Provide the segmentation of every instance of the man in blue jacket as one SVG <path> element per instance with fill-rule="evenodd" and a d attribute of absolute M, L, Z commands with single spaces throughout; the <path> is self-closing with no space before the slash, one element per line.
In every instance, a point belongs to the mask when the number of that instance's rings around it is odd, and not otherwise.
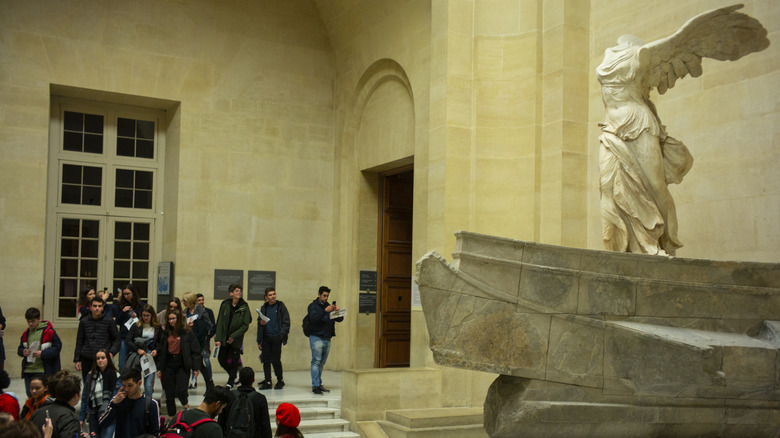
<path fill-rule="evenodd" d="M 322 386 L 321 378 L 323 369 L 327 359 L 330 348 L 330 340 L 335 334 L 335 322 L 343 322 L 343 316 L 332 320 L 329 313 L 340 309 L 334 304 L 327 303 L 331 290 L 325 286 L 321 286 L 318 291 L 318 297 L 308 306 L 308 310 L 310 334 L 309 338 L 312 355 L 311 368 L 312 388 L 313 394 L 322 394 L 329 391 Z"/>

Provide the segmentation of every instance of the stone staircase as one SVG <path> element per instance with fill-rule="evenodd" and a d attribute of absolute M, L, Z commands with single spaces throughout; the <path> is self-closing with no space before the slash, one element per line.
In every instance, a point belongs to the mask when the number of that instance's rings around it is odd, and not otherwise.
<path fill-rule="evenodd" d="M 395 410 L 386 412 L 386 420 L 359 422 L 358 425 L 362 438 L 488 438 L 483 426 L 483 408 L 446 408 Z"/>
<path fill-rule="evenodd" d="M 298 428 L 307 438 L 356 438 L 361 435 L 350 431 L 350 422 L 341 418 L 341 398 L 324 396 L 315 399 L 309 398 L 293 398 L 281 400 L 268 400 L 269 406 L 269 415 L 271 419 L 272 433 L 276 433 L 275 414 L 277 406 L 283 402 L 291 403 L 299 408 L 301 415 L 301 422 Z"/>

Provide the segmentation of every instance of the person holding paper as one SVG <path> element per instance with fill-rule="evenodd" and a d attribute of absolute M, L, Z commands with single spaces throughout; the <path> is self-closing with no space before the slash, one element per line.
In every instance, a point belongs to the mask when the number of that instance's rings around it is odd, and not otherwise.
<path fill-rule="evenodd" d="M 132 326 L 124 340 L 139 357 L 139 365 L 135 368 L 141 370 L 143 376 L 144 386 L 144 395 L 152 398 L 155 379 L 155 372 L 145 373 L 143 370 L 144 366 L 141 362 L 145 360 L 144 358 L 151 358 L 151 364 L 154 365 L 154 361 L 157 354 L 156 347 L 158 338 L 163 329 L 158 321 L 153 307 L 147 304 L 143 309 L 141 313 L 141 317 L 137 323 Z"/>
<path fill-rule="evenodd" d="M 110 359 L 110 354 L 106 349 L 101 349 L 96 354 L 91 369 L 84 382 L 83 393 L 81 399 L 81 408 L 79 414 L 79 420 L 82 424 L 86 422 L 90 431 L 95 433 L 96 438 L 111 438 L 114 434 L 115 426 L 113 422 L 100 423 L 99 419 L 108 409 L 112 398 L 121 385 L 119 378 L 119 373 Z"/>
<path fill-rule="evenodd" d="M 121 342 L 117 365 L 119 369 L 122 369 L 130 348 L 124 341 L 131 326 L 136 323 L 146 303 L 141 301 L 136 286 L 132 284 L 127 284 L 123 289 L 118 305 L 119 309 L 119 313 L 116 319 L 116 323 L 119 327 L 119 333 Z"/>
<path fill-rule="evenodd" d="M 60 354 L 62 347 L 62 342 L 49 321 L 42 321 L 40 310 L 34 307 L 30 307 L 25 312 L 28 328 L 21 336 L 20 343 L 16 353 L 21 357 L 25 357 L 22 374 L 24 378 L 27 397 L 31 397 L 30 382 L 34 376 L 41 374 L 52 375 L 61 369 Z"/>
<path fill-rule="evenodd" d="M 185 315 L 187 323 L 194 333 L 203 352 L 207 351 L 205 347 L 208 343 L 209 334 L 213 327 L 213 322 L 204 308 L 197 304 L 197 296 L 192 292 L 186 292 L 183 296 L 183 304 L 185 308 Z M 214 385 L 212 379 L 210 367 L 208 369 L 202 362 L 200 370 L 206 384 L 207 389 Z M 197 389 L 197 378 L 193 371 L 190 383 L 189 389 Z"/>
<path fill-rule="evenodd" d="M 265 380 L 258 385 L 261 390 L 272 388 L 271 371 L 272 366 L 277 379 L 277 383 L 274 389 L 282 389 L 285 385 L 283 378 L 283 370 L 281 360 L 282 345 L 286 345 L 290 328 L 290 316 L 285 304 L 277 299 L 275 288 L 268 286 L 265 290 L 265 302 L 259 310 L 259 316 L 257 332 L 257 343 L 261 353 Z"/>
<path fill-rule="evenodd" d="M 112 357 L 110 359 L 120 351 L 120 337 L 115 324 L 114 320 L 108 317 L 103 313 L 104 303 L 101 298 L 96 297 L 91 300 L 90 308 L 91 312 L 90 316 L 80 320 L 76 340 L 76 345 L 74 353 L 74 362 L 76 370 L 82 372 L 82 377 L 85 381 L 87 375 L 93 364 L 95 355 L 99 349 L 104 349 L 108 350 Z"/>
<path fill-rule="evenodd" d="M 343 322 L 343 317 L 332 319 L 330 313 L 340 309 L 334 304 L 328 303 L 329 294 L 331 290 L 326 286 L 321 286 L 318 291 L 318 296 L 308 307 L 310 334 L 309 338 L 312 355 L 311 368 L 312 388 L 312 392 L 319 395 L 330 391 L 322 386 L 321 376 L 330 350 L 330 340 L 335 334 L 335 322 Z"/>
<path fill-rule="evenodd" d="M 237 284 L 231 284 L 228 289 L 230 298 L 223 301 L 218 312 L 215 346 L 219 348 L 218 359 L 220 364 L 228 373 L 228 380 L 227 385 L 229 389 L 233 387 L 241 364 L 242 347 L 244 335 L 248 329 L 252 319 L 249 307 L 242 297 L 242 287 Z"/>

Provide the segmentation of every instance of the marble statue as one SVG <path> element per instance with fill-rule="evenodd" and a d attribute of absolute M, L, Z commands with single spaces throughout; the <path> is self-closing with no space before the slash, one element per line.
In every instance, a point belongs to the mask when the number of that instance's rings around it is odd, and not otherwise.
<path fill-rule="evenodd" d="M 603 61 L 595 71 L 602 86 L 602 97 L 606 112 L 605 122 L 599 124 L 602 130 L 600 137 L 600 181 L 603 240 L 606 249 L 623 252 L 665 255 L 672 255 L 682 246 L 677 236 L 677 220 L 674 202 L 668 188 L 669 183 L 680 183 L 692 166 L 693 157 L 683 143 L 668 135 L 649 96 L 650 91 L 655 88 L 662 95 L 688 74 L 695 78 L 702 74 L 701 61 L 703 57 L 733 61 L 751 53 L 763 50 L 769 46 L 766 29 L 755 19 L 737 11 L 743 5 L 734 5 L 703 13 L 691 19 L 671 36 L 647 44 L 634 35 L 622 35 L 617 46 L 607 49 Z"/>

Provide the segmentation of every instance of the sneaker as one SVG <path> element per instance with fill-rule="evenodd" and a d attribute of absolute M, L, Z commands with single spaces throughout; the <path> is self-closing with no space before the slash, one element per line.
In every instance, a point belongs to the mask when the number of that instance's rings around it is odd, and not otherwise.
<path fill-rule="evenodd" d="M 224 386 L 229 390 L 231 390 L 233 386 L 233 384 L 229 383 L 228 383 Z"/>
<path fill-rule="evenodd" d="M 321 395 L 323 394 L 321 387 L 314 387 L 312 391 L 314 394 Z"/>
<path fill-rule="evenodd" d="M 192 390 L 196 388 L 191 384 L 188 386 L 188 390 Z"/>
<path fill-rule="evenodd" d="M 280 379 L 274 387 L 275 391 L 276 390 L 282 389 L 285 385 L 284 381 Z"/>
<path fill-rule="evenodd" d="M 327 393 L 331 391 L 325 388 L 321 385 L 317 388 L 321 391 Z"/>
<path fill-rule="evenodd" d="M 262 381 L 261 383 L 260 381 L 259 388 L 261 390 L 266 390 L 271 389 L 272 385 L 270 381 Z"/>

